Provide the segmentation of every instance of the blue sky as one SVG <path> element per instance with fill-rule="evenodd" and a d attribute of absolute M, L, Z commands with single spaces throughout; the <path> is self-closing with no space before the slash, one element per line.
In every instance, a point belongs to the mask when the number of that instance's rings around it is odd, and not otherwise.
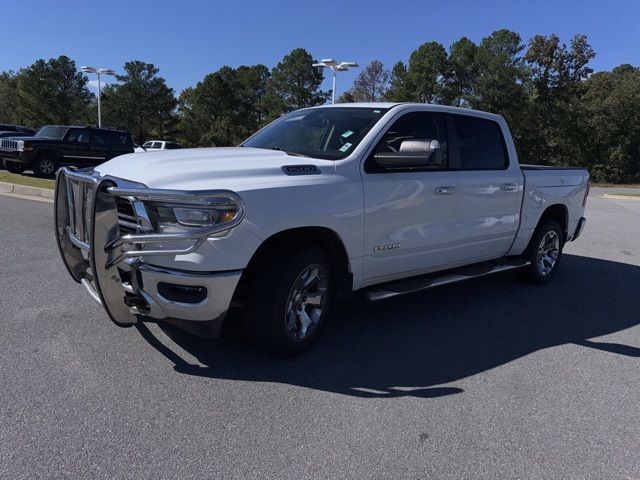
<path fill-rule="evenodd" d="M 223 66 L 262 63 L 272 68 L 292 48 L 304 47 L 316 58 L 334 57 L 339 60 L 356 60 L 362 65 L 378 58 L 390 67 L 398 60 L 406 61 L 412 51 L 423 42 L 435 40 L 447 46 L 464 35 L 477 42 L 496 29 L 508 28 L 519 32 L 525 41 L 533 35 L 557 33 L 567 44 L 574 33 L 585 33 L 598 54 L 591 66 L 596 70 L 609 69 L 622 63 L 640 64 L 640 2 L 631 0 L 535 1 L 478 0 L 396 1 L 243 1 L 124 1 L 118 0 L 88 1 L 0 0 L 2 16 L 0 70 L 15 70 L 36 60 L 66 54 L 80 64 L 109 67 L 121 71 L 125 61 L 133 59 L 154 63 L 176 92 L 195 84 L 207 74 Z M 337 89 L 339 93 L 350 85 L 358 70 L 340 75 Z M 331 88 L 326 78 L 324 88 Z"/>

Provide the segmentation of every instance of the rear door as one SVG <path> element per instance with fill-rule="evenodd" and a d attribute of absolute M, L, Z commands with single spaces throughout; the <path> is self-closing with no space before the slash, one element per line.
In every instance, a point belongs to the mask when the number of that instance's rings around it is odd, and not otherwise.
<path fill-rule="evenodd" d="M 104 130 L 93 130 L 91 140 L 91 145 L 92 153 L 95 158 L 96 165 L 102 163 L 110 158 L 110 141 L 109 132 Z"/>
<path fill-rule="evenodd" d="M 90 130 L 85 128 L 70 128 L 65 135 L 63 140 L 60 145 L 60 152 L 63 163 L 82 167 L 95 165 L 95 156 L 90 144 Z"/>
<path fill-rule="evenodd" d="M 130 136 L 127 132 L 121 131 L 111 131 L 106 133 L 108 133 L 108 137 L 110 140 L 110 147 L 107 153 L 107 158 L 113 158 L 117 156 L 133 152 L 133 147 L 132 142 Z"/>
<path fill-rule="evenodd" d="M 437 269 L 449 263 L 452 244 L 451 235 L 455 225 L 456 198 L 445 190 L 457 173 L 447 171 L 448 149 L 446 120 L 444 114 L 424 111 L 416 111 L 403 114 L 394 121 L 379 140 L 370 157 L 365 161 L 363 174 L 365 218 L 364 231 L 364 274 L 365 282 L 371 283 L 396 276 L 407 276 Z M 423 168 L 381 170 L 371 161 L 375 152 L 399 152 L 401 143 L 406 140 L 436 140 L 441 144 L 434 157 L 434 164 Z"/>
<path fill-rule="evenodd" d="M 452 263 L 466 263 L 504 256 L 508 251 L 517 231 L 523 192 L 523 175 L 516 161 L 510 162 L 507 145 L 501 125 L 492 119 L 468 115 L 448 114 L 447 124 L 450 138 L 450 169 L 456 199 L 455 220 L 451 233 L 452 247 L 450 253 Z"/>
<path fill-rule="evenodd" d="M 130 144 L 129 136 L 125 132 L 105 130 L 94 130 L 92 137 L 92 147 L 96 156 L 102 159 L 99 163 L 101 163 L 117 156 L 132 152 L 133 148 Z"/>

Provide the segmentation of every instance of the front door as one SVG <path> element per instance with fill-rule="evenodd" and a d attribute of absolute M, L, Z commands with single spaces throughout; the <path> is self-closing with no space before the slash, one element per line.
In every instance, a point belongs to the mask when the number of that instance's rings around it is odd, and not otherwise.
<path fill-rule="evenodd" d="M 449 188 L 458 172 L 447 172 L 448 148 L 446 120 L 443 114 L 423 111 L 416 111 L 403 114 L 391 124 L 364 165 L 364 202 L 365 210 L 364 233 L 364 281 L 369 284 L 396 276 L 407 276 L 433 270 L 448 264 L 451 260 L 450 251 L 452 247 L 451 236 L 456 224 L 455 212 L 456 199 Z M 373 154 L 380 152 L 399 152 L 403 142 L 413 140 L 437 140 L 440 146 L 429 163 L 422 168 L 396 169 L 380 169 L 373 161 Z"/>

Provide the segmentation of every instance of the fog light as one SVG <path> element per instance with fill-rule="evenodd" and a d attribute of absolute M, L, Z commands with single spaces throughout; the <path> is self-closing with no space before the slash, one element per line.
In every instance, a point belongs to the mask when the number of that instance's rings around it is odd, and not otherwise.
<path fill-rule="evenodd" d="M 169 301 L 194 304 L 199 303 L 205 300 L 207 296 L 207 289 L 203 286 L 198 286 L 182 285 L 160 282 L 157 286 L 158 292 L 162 297 Z"/>

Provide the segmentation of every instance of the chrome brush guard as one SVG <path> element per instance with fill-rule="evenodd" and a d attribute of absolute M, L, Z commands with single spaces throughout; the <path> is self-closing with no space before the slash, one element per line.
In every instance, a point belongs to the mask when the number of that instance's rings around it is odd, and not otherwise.
<path fill-rule="evenodd" d="M 150 267 L 144 262 L 144 258 L 155 255 L 179 255 L 194 252 L 210 235 L 219 234 L 236 226 L 242 221 L 244 209 L 241 199 L 231 191 L 196 191 L 190 192 L 148 189 L 145 185 L 107 176 L 101 177 L 90 170 L 74 170 L 63 168 L 58 171 L 56 179 L 55 208 L 56 237 L 61 257 L 74 280 L 83 284 L 93 298 L 101 305 L 116 324 L 123 326 L 134 324 L 140 315 L 151 314 L 155 319 L 169 315 L 161 309 L 154 310 L 153 300 L 142 290 L 141 270 L 150 271 Z M 155 233 L 145 207 L 145 201 L 168 201 L 176 203 L 207 205 L 225 205 L 232 202 L 239 212 L 231 222 L 200 228 L 178 233 Z M 132 209 L 127 213 L 119 212 L 118 202 L 125 202 Z"/>

